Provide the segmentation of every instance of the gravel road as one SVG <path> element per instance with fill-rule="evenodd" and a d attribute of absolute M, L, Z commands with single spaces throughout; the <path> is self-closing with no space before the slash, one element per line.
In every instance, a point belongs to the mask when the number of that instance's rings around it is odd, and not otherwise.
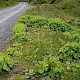
<path fill-rule="evenodd" d="M 7 47 L 7 45 L 9 42 L 12 35 L 12 31 L 16 21 L 19 17 L 20 16 L 22 15 L 25 10 L 29 9 L 29 5 L 27 3 L 23 2 L 20 3 L 16 5 L 17 6 L 7 8 L 2 10 L 0 10 L 0 51 L 4 51 Z"/>

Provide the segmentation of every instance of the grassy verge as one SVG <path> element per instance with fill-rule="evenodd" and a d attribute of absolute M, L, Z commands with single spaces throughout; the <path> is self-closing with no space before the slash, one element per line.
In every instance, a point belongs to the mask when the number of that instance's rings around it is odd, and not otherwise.
<path fill-rule="evenodd" d="M 80 74 L 80 37 L 79 33 L 80 35 L 79 25 L 77 26 L 75 25 L 76 19 L 80 18 L 78 16 L 74 16 L 70 14 L 65 12 L 64 10 L 58 9 L 53 5 L 49 4 L 41 4 L 43 5 L 38 5 L 32 9 L 28 10 L 25 14 L 27 14 L 18 19 L 13 31 L 13 44 L 4 52 L 6 53 L 13 59 L 15 64 L 13 68 L 8 74 L 8 75 L 11 79 L 15 73 L 15 76 L 13 80 L 51 80 L 74 80 L 79 80 L 80 78 L 79 74 Z M 68 20 L 71 25 L 70 25 L 66 23 Z M 55 18 L 62 18 L 60 19 L 53 19 Z M 28 16 L 29 15 L 31 16 Z M 61 20 L 62 19 L 64 20 Z M 74 22 L 71 22 L 72 21 Z M 72 25 L 74 26 L 71 26 Z"/>
<path fill-rule="evenodd" d="M 80 46 L 79 48 L 80 41 L 80 37 L 79 35 L 80 31 L 76 30 L 77 29 L 70 28 L 71 26 L 63 21 L 64 20 L 58 19 L 47 19 L 40 16 L 31 16 L 25 15 L 27 16 L 22 16 L 17 22 L 17 23 L 14 28 L 13 33 L 13 44 L 7 49 L 5 53 L 6 53 L 13 59 L 15 64 L 13 68 L 8 75 L 9 76 L 16 74 L 13 80 L 20 80 L 18 79 L 25 80 L 32 80 L 30 79 L 37 80 L 43 80 L 41 79 L 47 80 L 45 79 L 52 80 L 56 79 L 59 80 L 63 79 L 68 80 L 78 80 L 79 78 L 80 67 L 79 62 L 79 54 Z M 78 54 L 78 55 L 74 55 L 77 54 Z M 65 32 L 64 30 L 65 28 Z"/>

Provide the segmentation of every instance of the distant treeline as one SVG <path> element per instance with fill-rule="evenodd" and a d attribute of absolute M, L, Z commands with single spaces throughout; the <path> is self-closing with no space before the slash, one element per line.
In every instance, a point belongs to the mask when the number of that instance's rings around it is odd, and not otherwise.
<path fill-rule="evenodd" d="M 52 3 L 58 0 L 26 0 L 30 3 L 31 2 L 36 4 L 39 3 L 39 4 L 46 3 Z"/>
<path fill-rule="evenodd" d="M 14 1 L 19 2 L 27 2 L 37 4 L 50 3 L 52 3 L 56 1 L 60 1 L 58 0 L 15 0 Z M 12 1 L 14 0 L 4 0 L 0 0 L 0 2 L 8 1 Z"/>
<path fill-rule="evenodd" d="M 52 4 L 55 2 L 58 2 L 56 3 L 61 2 L 63 5 L 65 2 L 67 6 L 69 2 L 71 4 L 75 3 L 73 4 L 79 3 L 80 5 L 80 0 L 0 0 L 0 2 L 8 1 L 6 2 L 10 1 L 15 2 L 27 2 L 37 4 L 49 3 Z"/>
<path fill-rule="evenodd" d="M 0 0 L 0 2 L 26 2 L 36 4 L 41 4 L 46 3 L 51 4 L 55 3 L 59 8 L 67 9 L 65 8 L 70 9 L 68 8 L 72 9 L 70 8 L 80 7 L 80 0 Z"/>

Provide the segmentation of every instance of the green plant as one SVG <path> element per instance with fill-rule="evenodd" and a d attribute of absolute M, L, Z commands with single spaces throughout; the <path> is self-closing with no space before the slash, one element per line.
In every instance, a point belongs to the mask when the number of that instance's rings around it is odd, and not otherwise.
<path fill-rule="evenodd" d="M 64 35 L 69 39 L 75 42 L 80 42 L 80 30 L 76 30 L 69 32 L 65 32 Z"/>
<path fill-rule="evenodd" d="M 80 63 L 73 62 L 71 63 L 67 63 L 65 67 L 65 72 L 64 70 L 63 78 L 67 80 L 74 80 L 72 79 L 77 80 L 79 80 L 80 78 Z"/>
<path fill-rule="evenodd" d="M 59 53 L 59 55 L 60 59 L 67 62 L 67 61 L 70 62 L 74 61 L 79 62 L 80 62 L 79 58 L 80 60 L 80 43 L 71 42 L 73 43 L 68 42 L 70 43 L 65 44 L 64 46 L 60 48 Z"/>
<path fill-rule="evenodd" d="M 12 3 L 12 1 L 2 0 L 3 1 L 0 0 L 0 8 L 4 8 L 16 5 L 18 3 L 13 1 Z"/>
<path fill-rule="evenodd" d="M 49 27 L 47 26 L 42 26 L 43 29 L 49 29 Z"/>
<path fill-rule="evenodd" d="M 0 73 L 3 71 L 10 71 L 10 68 L 12 68 L 14 64 L 13 60 L 7 55 L 3 53 L 0 52 Z"/>
<path fill-rule="evenodd" d="M 13 39 L 18 40 L 16 41 L 20 41 L 27 40 L 26 33 L 27 35 L 26 30 L 27 32 L 27 28 L 23 23 L 19 23 L 19 21 L 15 26 L 13 32 Z"/>
<path fill-rule="evenodd" d="M 60 61 L 57 60 L 59 59 L 55 56 L 48 56 L 43 58 L 45 59 L 41 62 L 40 63 L 39 67 L 38 72 L 41 74 L 45 73 L 47 75 L 53 77 L 53 76 L 59 78 L 61 77 L 61 73 L 63 72 L 64 68 L 62 66 Z"/>
<path fill-rule="evenodd" d="M 72 27 L 73 26 L 71 26 L 62 20 L 60 19 L 55 19 L 57 18 L 54 19 L 50 21 L 49 22 L 49 28 L 55 31 L 59 31 L 64 32 L 73 30 Z"/>
<path fill-rule="evenodd" d="M 38 27 L 47 26 L 48 24 L 48 20 L 40 16 L 29 16 L 31 17 L 27 16 L 26 17 L 26 26 L 29 27 Z"/>
<path fill-rule="evenodd" d="M 18 56 L 18 58 L 21 54 L 22 56 L 22 51 L 21 53 L 23 46 L 21 45 L 22 44 L 17 42 L 11 46 L 6 50 L 6 54 L 10 55 L 11 56 Z"/>
<path fill-rule="evenodd" d="M 18 20 L 20 23 L 24 23 L 27 27 L 42 27 L 49 28 L 55 31 L 61 31 L 62 32 L 69 31 L 73 30 L 72 26 L 68 24 L 62 20 L 60 19 L 55 19 L 57 18 L 53 19 L 46 19 L 40 16 L 32 16 L 26 15 L 28 16 L 23 16 Z"/>
<path fill-rule="evenodd" d="M 27 20 L 31 19 L 31 16 L 27 15 L 23 16 L 21 16 L 18 20 L 19 23 L 24 23 L 25 24 Z"/>

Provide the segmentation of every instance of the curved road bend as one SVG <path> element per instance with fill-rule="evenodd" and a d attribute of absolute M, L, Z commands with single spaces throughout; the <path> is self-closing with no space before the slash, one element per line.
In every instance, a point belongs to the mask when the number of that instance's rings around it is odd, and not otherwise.
<path fill-rule="evenodd" d="M 7 46 L 5 46 L 9 43 L 9 39 L 10 39 L 12 35 L 12 31 L 15 23 L 17 19 L 17 17 L 18 19 L 20 15 L 21 16 L 25 10 L 29 9 L 29 5 L 27 3 L 23 2 L 20 3 L 13 7 L 8 8 L 1 10 L 0 11 L 0 51 L 4 51 L 5 50 Z"/>

